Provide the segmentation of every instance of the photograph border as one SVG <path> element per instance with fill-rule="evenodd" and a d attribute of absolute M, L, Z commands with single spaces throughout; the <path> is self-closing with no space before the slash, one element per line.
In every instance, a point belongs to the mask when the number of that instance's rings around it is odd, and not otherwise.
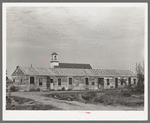
<path fill-rule="evenodd" d="M 142 120 L 147 119 L 148 107 L 147 108 L 148 101 L 148 62 L 148 41 L 145 41 L 144 56 L 145 54 L 145 80 L 147 80 L 147 82 L 145 84 L 145 92 L 145 101 L 144 112 L 140 111 L 110 111 L 110 118 L 106 115 L 108 115 L 108 112 L 106 111 L 93 111 L 89 110 L 85 111 L 41 111 L 20 111 L 19 112 L 19 119 L 15 119 L 14 114 L 16 113 L 18 118 L 18 111 L 7 111 L 4 109 L 6 101 L 5 100 L 6 95 L 4 90 L 6 90 L 6 84 L 4 81 L 5 79 L 2 80 L 3 86 L 2 90 L 3 92 L 3 120 L 37 120 L 51 120 L 50 118 L 53 118 L 50 116 L 54 115 L 51 113 L 55 113 L 55 115 L 52 120 L 76 120 L 76 119 L 81 120 L 118 120 Z M 6 78 L 6 74 L 5 76 L 6 70 L 6 33 L 5 34 L 4 32 L 6 32 L 6 16 L 5 10 L 4 10 L 6 6 L 5 5 L 7 4 L 3 4 L 3 11 L 2 15 L 3 19 L 3 38 L 2 43 L 3 62 L 2 67 L 3 65 L 3 78 L 5 78 Z M 148 38 L 148 17 L 146 17 L 145 28 L 146 28 L 145 33 L 145 40 L 149 39 Z M 114 112 L 116 116 L 125 116 L 121 119 L 116 119 L 116 117 L 111 116 L 111 114 L 114 114 Z M 97 114 L 97 112 L 107 116 L 104 117 L 99 117 Z M 75 116 L 69 117 L 68 119 L 64 116 L 66 115 L 67 117 L 70 113 L 71 114 Z M 127 115 L 132 115 L 133 117 L 130 119 L 129 116 L 126 116 L 127 112 L 129 114 Z M 136 115 L 136 113 L 138 116 L 138 119 L 136 116 L 136 119 L 134 117 L 132 114 Z M 45 113 L 47 112 L 47 113 L 49 117 L 43 115 L 43 114 Z M 86 114 L 85 112 L 91 112 L 91 115 Z M 142 119 L 142 115 L 144 115 L 144 119 Z M 147 10 L 146 15 L 148 15 L 148 11 Z M 146 9 L 148 9 L 147 6 L 146 4 Z M 60 116 L 59 117 L 57 116 L 56 115 L 56 114 Z M 138 115 L 137 112 L 139 112 L 139 114 Z M 130 2 L 129 7 L 131 4 Z M 20 115 L 20 114 L 24 114 L 22 115 Z M 28 119 L 25 118 L 29 117 L 28 118 Z M 43 119 L 41 119 L 42 116 Z M 23 2 L 22 4 L 24 4 Z M 84 2 L 83 4 L 85 4 Z M 108 4 L 107 2 L 106 4 Z M 120 4 L 119 2 L 118 4 Z M 144 2 L 143 4 L 145 4 Z M 65 112 L 65 114 L 63 113 Z M 13 117 L 12 115 L 13 113 Z M 41 117 L 39 117 L 40 115 Z M 12 6 L 12 3 L 11 4 Z M 32 114 L 34 115 L 31 115 Z"/>

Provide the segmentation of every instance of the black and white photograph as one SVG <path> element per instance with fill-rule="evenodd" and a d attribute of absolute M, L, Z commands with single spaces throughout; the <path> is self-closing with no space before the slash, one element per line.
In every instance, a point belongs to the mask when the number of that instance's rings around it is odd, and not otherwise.
<path fill-rule="evenodd" d="M 3 3 L 3 88 L 3 107 L 4 119 L 11 119 L 19 117 L 22 119 L 30 119 L 43 120 L 46 116 L 45 120 L 60 119 L 93 120 L 101 120 L 103 119 L 108 120 L 115 119 L 130 120 L 147 119 L 147 109 L 148 81 L 147 68 L 148 64 L 147 53 L 148 44 L 147 33 L 147 3 Z"/>

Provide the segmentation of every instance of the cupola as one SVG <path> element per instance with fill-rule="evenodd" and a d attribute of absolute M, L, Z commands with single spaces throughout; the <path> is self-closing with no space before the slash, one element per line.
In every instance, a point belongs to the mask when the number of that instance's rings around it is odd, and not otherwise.
<path fill-rule="evenodd" d="M 58 54 L 55 52 L 54 52 L 50 55 L 52 56 L 52 60 L 50 62 L 50 68 L 54 68 L 54 66 L 59 66 L 58 58 Z"/>

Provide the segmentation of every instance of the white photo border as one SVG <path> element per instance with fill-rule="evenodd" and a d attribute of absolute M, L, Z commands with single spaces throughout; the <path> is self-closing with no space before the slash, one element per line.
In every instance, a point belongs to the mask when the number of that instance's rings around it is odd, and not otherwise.
<path fill-rule="evenodd" d="M 93 121 L 102 120 L 106 121 L 121 120 L 126 120 L 124 121 L 131 120 L 147 120 L 148 118 L 148 4 L 146 3 L 3 3 L 2 6 L 2 23 L 3 27 L 2 31 L 3 36 L 2 45 L 2 54 L 3 60 L 2 64 L 3 70 L 3 80 L 2 84 L 3 96 L 2 95 L 3 103 L 2 107 L 3 109 L 3 120 L 5 121 L 22 120 L 26 121 L 30 120 L 39 121 L 48 121 L 52 120 L 54 121 L 63 120 L 67 121 L 67 120 L 71 121 L 82 120 L 86 121 L 87 120 Z M 144 107 L 144 111 L 94 111 L 90 110 L 82 111 L 50 111 L 52 110 L 44 111 L 19 111 L 21 110 L 15 111 L 16 110 L 10 111 L 6 110 L 6 83 L 6 33 L 6 8 L 9 7 L 13 7 L 13 6 L 17 7 L 18 6 L 30 6 L 34 7 L 39 6 L 39 7 L 46 6 L 63 6 L 67 7 L 76 6 L 84 7 L 88 6 L 95 7 L 93 6 L 112 7 L 118 7 L 116 6 L 123 7 L 144 7 L 145 9 L 145 43 L 144 54 L 145 60 L 144 58 L 145 66 L 145 96 Z M 86 112 L 90 112 L 90 114 L 84 113 Z"/>

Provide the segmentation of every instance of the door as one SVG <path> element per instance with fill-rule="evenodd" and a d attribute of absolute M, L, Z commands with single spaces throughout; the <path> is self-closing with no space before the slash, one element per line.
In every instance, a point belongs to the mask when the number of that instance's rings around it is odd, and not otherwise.
<path fill-rule="evenodd" d="M 115 87 L 118 88 L 118 78 L 115 78 Z"/>
<path fill-rule="evenodd" d="M 98 78 L 98 88 L 104 88 L 104 78 Z"/>
<path fill-rule="evenodd" d="M 72 89 L 72 78 L 69 78 L 69 87 L 67 88 Z"/>
<path fill-rule="evenodd" d="M 50 79 L 51 78 L 47 77 L 47 88 L 49 91 L 50 87 Z"/>
<path fill-rule="evenodd" d="M 87 85 L 89 85 L 88 78 L 85 78 L 86 84 Z"/>
<path fill-rule="evenodd" d="M 88 78 L 85 78 L 85 86 L 86 84 L 85 89 L 89 89 L 89 82 Z"/>
<path fill-rule="evenodd" d="M 128 78 L 128 85 L 131 86 L 131 78 Z"/>
<path fill-rule="evenodd" d="M 50 89 L 53 89 L 53 79 L 50 79 Z"/>
<path fill-rule="evenodd" d="M 30 77 L 30 84 L 34 84 L 34 77 Z"/>

